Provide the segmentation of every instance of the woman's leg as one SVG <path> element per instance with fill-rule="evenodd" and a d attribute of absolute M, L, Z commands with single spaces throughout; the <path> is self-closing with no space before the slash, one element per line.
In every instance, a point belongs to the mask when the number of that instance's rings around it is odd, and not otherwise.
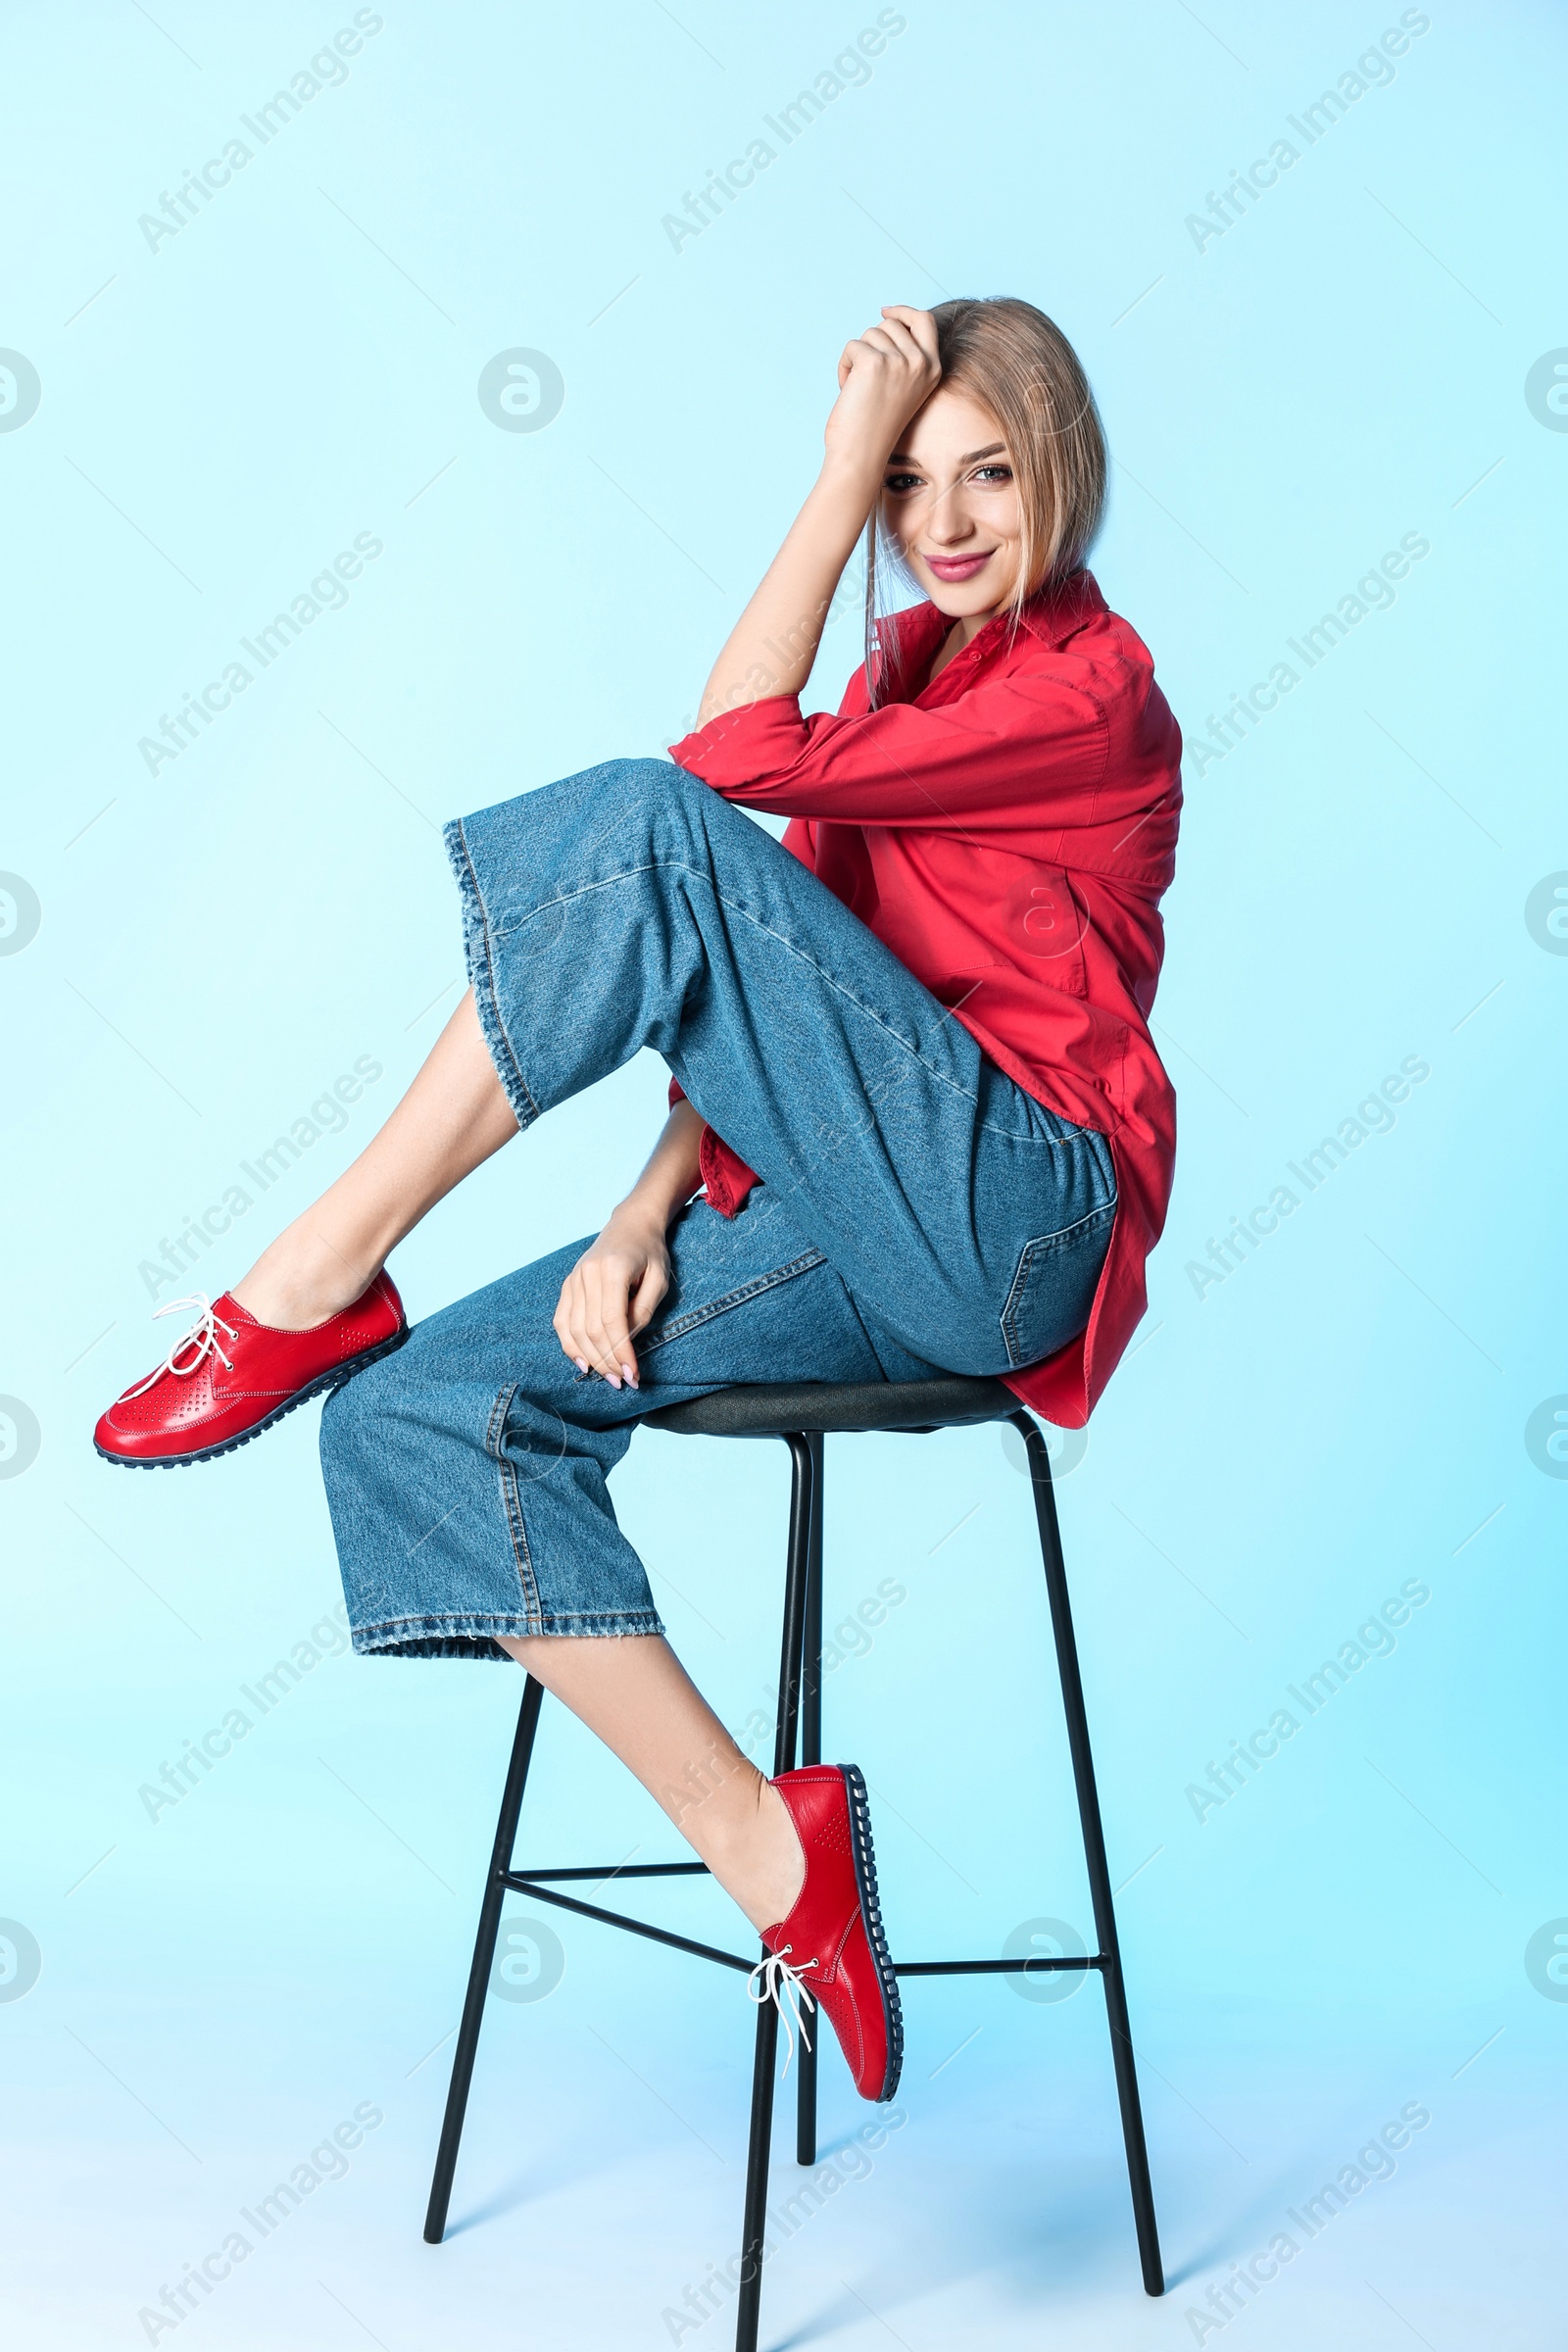
<path fill-rule="evenodd" d="M 231 1294 L 259 1321 L 276 1328 L 299 1330 L 320 1322 L 361 1297 L 393 1248 L 440 1199 L 519 1131 L 481 1033 L 470 988 L 404 1097 L 373 1140 L 319 1200 L 274 1240 Z"/>
<path fill-rule="evenodd" d="M 651 1045 L 673 1066 L 696 1105 L 782 1196 L 885 1331 L 955 1369 L 989 1373 L 1042 1357 L 1084 1325 L 1103 1255 L 1116 1195 L 1108 1146 L 1045 1109 L 984 1059 L 974 1040 L 858 919 L 748 818 L 674 766 L 649 761 L 612 763 L 448 827 L 448 847 L 462 886 L 471 988 L 401 1104 L 350 1169 L 266 1251 L 234 1295 L 261 1322 L 295 1328 L 319 1322 L 360 1296 L 393 1247 L 440 1198 L 532 1119 Z"/>
<path fill-rule="evenodd" d="M 659 1637 L 627 1637 L 613 1640 L 499 1637 L 500 1645 L 586 1724 L 639 1779 L 759 1932 L 786 1918 L 800 1891 L 805 1872 L 801 1844 L 783 1801 L 761 1771 L 747 1758 L 690 1680 L 665 1641 Z"/>

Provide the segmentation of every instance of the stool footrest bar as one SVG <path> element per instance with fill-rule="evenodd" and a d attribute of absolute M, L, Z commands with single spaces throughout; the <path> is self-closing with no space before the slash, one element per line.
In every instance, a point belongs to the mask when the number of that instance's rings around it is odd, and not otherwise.
<path fill-rule="evenodd" d="M 692 1875 L 710 1875 L 709 1866 L 700 1862 L 676 1862 L 639 1865 L 620 1863 L 614 1865 L 542 1869 L 514 1867 L 503 1875 L 509 1882 L 518 1878 L 532 1881 L 604 1881 L 619 1878 L 645 1878 Z"/>
<path fill-rule="evenodd" d="M 736 1952 L 721 1952 L 708 1942 L 698 1942 L 626 1915 L 548 1891 L 545 1880 L 682 1880 L 686 1877 L 712 1877 L 706 1863 L 590 1863 L 577 1870 L 503 1870 L 495 1873 L 504 1887 L 581 1914 L 582 1919 L 599 1919 L 605 1927 L 619 1927 L 632 1936 L 645 1936 L 653 1942 L 666 1942 L 679 1952 L 696 1952 L 697 1959 L 715 1959 L 726 1969 L 753 1971 L 753 1963 Z M 1048 1971 L 1109 1969 L 1109 1952 L 1086 1952 L 1083 1959 L 1046 1959 L 1042 1953 L 1024 1959 L 895 1959 L 893 1976 L 1043 1976 Z"/>
<path fill-rule="evenodd" d="M 529 1893 L 576 1913 L 750 1974 L 753 1964 L 741 1957 L 657 1928 L 620 1913 L 549 1891 L 545 1881 L 711 1874 L 701 1863 L 576 1868 L 543 1872 L 509 1870 L 497 1875 L 508 1889 Z M 1106 1953 L 1082 1956 L 957 1959 L 893 1962 L 895 1975 L 905 1977 L 1102 1971 L 1110 1964 Z"/>
<path fill-rule="evenodd" d="M 507 1886 L 552 1904 L 729 1968 L 750 1976 L 756 1964 L 748 1959 L 663 1930 L 620 1914 L 555 1891 L 518 1874 L 510 1872 L 504 1875 Z"/>
<path fill-rule="evenodd" d="M 1037 1974 L 1049 1972 L 1101 1971 L 1109 1965 L 1107 1955 L 1096 1954 L 1083 1957 L 1040 1957 L 912 1962 L 894 1962 L 894 1973 L 900 1977 L 950 1975 L 1004 1974 Z"/>

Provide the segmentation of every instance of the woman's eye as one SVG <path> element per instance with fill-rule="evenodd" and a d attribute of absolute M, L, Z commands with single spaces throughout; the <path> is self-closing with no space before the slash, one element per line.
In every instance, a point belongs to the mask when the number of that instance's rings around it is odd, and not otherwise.
<path fill-rule="evenodd" d="M 977 469 L 974 478 L 990 486 L 1000 486 L 1011 481 L 1013 477 L 1011 468 L 1004 464 L 997 464 L 983 466 Z"/>
<path fill-rule="evenodd" d="M 905 495 L 919 485 L 919 477 L 912 473 L 905 472 L 891 473 L 886 477 L 883 486 L 885 492 L 896 495 Z"/>

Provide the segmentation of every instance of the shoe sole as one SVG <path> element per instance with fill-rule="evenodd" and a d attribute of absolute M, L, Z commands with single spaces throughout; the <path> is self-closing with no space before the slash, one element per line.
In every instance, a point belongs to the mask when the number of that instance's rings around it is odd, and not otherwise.
<path fill-rule="evenodd" d="M 904 2036 L 901 1998 L 896 1975 L 882 1926 L 865 1781 L 858 1766 L 844 1764 L 843 1770 L 849 1802 L 853 1857 L 864 1924 L 883 2001 L 889 2051 L 887 2071 L 881 2089 L 875 2094 L 877 2104 L 890 2101 L 895 2095 L 902 2071 Z"/>
<path fill-rule="evenodd" d="M 271 1427 L 299 1406 L 326 1392 L 333 1391 L 365 1367 L 400 1348 L 411 1335 L 407 1324 L 391 1339 L 335 1367 L 288 1398 L 286 1402 L 247 1430 L 220 1444 L 189 1452 L 158 1456 L 128 1455 L 108 1450 L 94 1440 L 94 1449 L 105 1461 L 122 1466 L 153 1468 L 179 1467 L 219 1458 L 237 1449 Z"/>

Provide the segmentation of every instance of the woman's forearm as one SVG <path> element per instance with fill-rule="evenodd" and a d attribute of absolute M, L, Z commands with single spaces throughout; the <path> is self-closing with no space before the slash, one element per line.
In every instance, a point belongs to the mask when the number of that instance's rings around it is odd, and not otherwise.
<path fill-rule="evenodd" d="M 766 574 L 719 655 L 700 706 L 699 725 L 729 710 L 773 696 L 800 693 L 809 676 L 831 601 L 858 538 L 879 496 L 887 463 L 900 434 L 940 379 L 936 327 L 929 314 L 903 306 L 884 306 L 880 323 L 850 343 L 838 363 L 839 393 L 824 432 L 825 458 L 821 472 Z"/>
<path fill-rule="evenodd" d="M 699 712 L 699 725 L 730 709 L 774 695 L 800 693 L 809 677 L 830 604 L 881 484 L 881 455 L 874 464 L 829 457 L 780 549 L 721 651 L 707 685 Z"/>
<path fill-rule="evenodd" d="M 628 1213 L 657 1226 L 662 1233 L 676 1212 L 695 1194 L 700 1182 L 699 1152 L 704 1121 L 687 1100 L 674 1103 L 659 1140 L 634 1187 L 614 1214 Z"/>

